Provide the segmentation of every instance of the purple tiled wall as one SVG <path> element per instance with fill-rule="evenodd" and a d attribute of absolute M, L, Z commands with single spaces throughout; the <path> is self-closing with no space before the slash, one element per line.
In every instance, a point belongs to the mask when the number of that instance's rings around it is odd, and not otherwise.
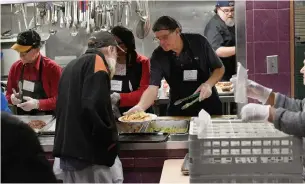
<path fill-rule="evenodd" d="M 290 2 L 281 0 L 277 1 L 246 1 L 246 15 L 247 53 L 247 67 L 249 70 L 249 78 L 269 87 L 280 93 L 290 96 L 291 85 L 290 82 L 290 44 L 289 40 L 290 32 Z M 278 74 L 267 74 L 266 61 L 266 55 L 278 55 Z"/>

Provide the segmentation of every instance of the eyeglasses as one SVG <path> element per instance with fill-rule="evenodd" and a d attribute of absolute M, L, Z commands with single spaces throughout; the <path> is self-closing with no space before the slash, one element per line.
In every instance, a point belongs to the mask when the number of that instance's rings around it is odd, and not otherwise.
<path fill-rule="evenodd" d="M 169 39 L 169 36 L 176 30 L 172 30 L 167 34 L 163 35 L 159 38 L 155 37 L 153 39 L 154 42 L 160 43 L 161 40 L 164 40 L 165 41 Z"/>
<path fill-rule="evenodd" d="M 218 8 L 221 10 L 227 15 L 231 14 L 230 13 L 234 14 L 234 8 L 232 9 L 226 9 Z"/>
<path fill-rule="evenodd" d="M 125 53 L 127 52 L 123 49 L 123 48 L 118 45 L 123 44 L 123 42 L 119 42 L 121 43 L 117 43 L 119 44 L 115 46 L 121 51 Z"/>

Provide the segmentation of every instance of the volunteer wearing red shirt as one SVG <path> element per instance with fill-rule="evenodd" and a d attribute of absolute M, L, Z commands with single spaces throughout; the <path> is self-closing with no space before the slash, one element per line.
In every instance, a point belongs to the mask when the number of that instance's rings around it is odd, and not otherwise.
<path fill-rule="evenodd" d="M 135 39 L 132 31 L 122 26 L 116 26 L 111 30 L 112 34 L 116 37 L 116 41 L 118 42 L 118 57 L 116 67 L 115 74 L 111 81 L 111 91 L 113 92 L 111 96 L 113 108 L 118 104 L 120 113 L 121 114 L 115 113 L 116 117 L 125 112 L 138 103 L 143 93 L 147 88 L 149 84 L 150 72 L 150 65 L 149 60 L 146 56 L 141 55 L 136 52 Z"/>
<path fill-rule="evenodd" d="M 20 60 L 19 60 L 13 64 L 10 70 L 8 78 L 6 98 L 9 102 L 17 107 L 17 114 L 22 115 L 26 114 L 31 115 L 35 115 L 52 114 L 55 109 L 58 85 L 61 74 L 61 67 L 49 58 L 40 55 L 41 39 L 38 33 L 33 30 L 28 30 L 18 34 L 17 43 L 12 46 L 13 49 L 20 53 Z M 14 94 L 12 89 L 15 89 L 18 93 Z"/>

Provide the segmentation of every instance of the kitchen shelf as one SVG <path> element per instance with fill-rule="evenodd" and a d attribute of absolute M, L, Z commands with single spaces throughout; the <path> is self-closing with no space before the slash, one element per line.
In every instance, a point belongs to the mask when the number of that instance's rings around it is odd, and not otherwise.
<path fill-rule="evenodd" d="M 12 37 L 14 38 L 4 39 L 0 39 L 0 43 L 9 43 L 16 42 L 17 38 L 18 37 Z M 43 42 L 48 40 L 50 36 L 50 34 L 48 33 L 39 33 L 41 37 L 41 41 Z"/>
<path fill-rule="evenodd" d="M 0 4 L 8 4 L 23 3 L 33 3 L 46 2 L 50 2 L 50 0 L 0 0 Z M 62 0 L 52 0 L 52 2 L 62 2 Z"/>

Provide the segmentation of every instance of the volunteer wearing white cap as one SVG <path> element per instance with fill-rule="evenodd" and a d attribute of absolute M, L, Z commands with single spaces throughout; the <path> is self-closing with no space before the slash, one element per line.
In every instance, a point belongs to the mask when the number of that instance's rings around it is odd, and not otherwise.
<path fill-rule="evenodd" d="M 251 103 L 244 106 L 241 111 L 241 116 L 243 121 L 268 121 L 273 123 L 274 127 L 288 134 L 289 134 L 301 137 L 305 137 L 305 99 L 302 100 L 290 98 L 282 94 L 278 93 L 272 92 L 272 89 L 263 86 L 253 81 L 248 80 L 248 84 L 247 91 L 248 97 L 255 99 L 263 104 L 257 104 Z M 303 75 L 303 82 L 305 86 L 305 59 L 304 61 L 304 66 L 300 71 Z M 232 77 L 231 81 L 234 83 L 236 79 Z"/>

